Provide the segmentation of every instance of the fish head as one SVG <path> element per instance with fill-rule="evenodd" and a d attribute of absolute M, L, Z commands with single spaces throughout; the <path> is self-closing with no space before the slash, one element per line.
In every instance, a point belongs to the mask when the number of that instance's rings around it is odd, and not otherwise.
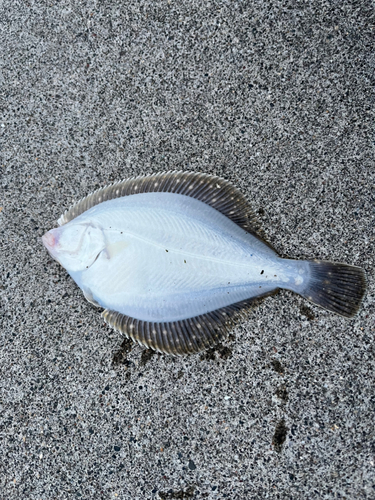
<path fill-rule="evenodd" d="M 103 232 L 101 228 L 88 223 L 79 223 L 71 220 L 71 222 L 58 228 L 52 229 L 42 236 L 42 242 L 52 257 L 57 261 L 69 272 L 74 272 L 83 271 L 89 268 L 96 260 L 101 252 L 105 247 L 105 240 Z"/>

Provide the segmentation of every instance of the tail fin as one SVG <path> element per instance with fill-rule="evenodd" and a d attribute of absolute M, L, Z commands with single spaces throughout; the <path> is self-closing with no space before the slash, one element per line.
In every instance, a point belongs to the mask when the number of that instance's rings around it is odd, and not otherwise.
<path fill-rule="evenodd" d="M 362 268 L 339 263 L 314 260 L 316 261 L 309 261 L 310 279 L 308 286 L 301 295 L 313 303 L 338 314 L 347 317 L 352 317 L 358 312 L 362 299 L 366 290 L 366 279 L 365 274 Z"/>

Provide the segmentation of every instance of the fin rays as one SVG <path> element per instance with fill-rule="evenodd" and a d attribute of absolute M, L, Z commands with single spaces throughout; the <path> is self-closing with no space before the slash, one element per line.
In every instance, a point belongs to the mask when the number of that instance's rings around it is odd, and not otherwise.
<path fill-rule="evenodd" d="M 209 205 L 219 211 L 245 230 L 255 235 L 264 241 L 268 246 L 274 250 L 272 246 L 265 240 L 256 217 L 249 204 L 243 194 L 228 181 L 220 177 L 201 173 L 177 171 L 168 172 L 130 178 L 102 188 L 90 194 L 70 207 L 58 220 L 59 225 L 63 225 L 77 217 L 89 209 L 104 201 L 139 193 L 154 192 L 172 192 L 192 197 Z"/>
<path fill-rule="evenodd" d="M 308 287 L 302 295 L 312 302 L 328 310 L 346 317 L 352 317 L 357 313 L 366 290 L 366 278 L 363 269 L 345 264 L 315 260 L 310 262 L 311 279 Z"/>
<path fill-rule="evenodd" d="M 215 345 L 226 338 L 229 329 L 235 325 L 237 320 L 242 318 L 251 308 L 258 304 L 264 297 L 275 294 L 279 290 L 275 290 L 259 297 L 248 299 L 202 315 L 178 321 L 163 323 L 142 321 L 122 314 L 115 311 L 106 310 L 101 314 L 106 323 L 136 342 L 159 352 L 178 356 L 200 352 Z"/>

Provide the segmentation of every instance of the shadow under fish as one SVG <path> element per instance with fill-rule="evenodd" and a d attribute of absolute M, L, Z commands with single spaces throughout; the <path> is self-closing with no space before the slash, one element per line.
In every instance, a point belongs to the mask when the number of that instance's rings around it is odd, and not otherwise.
<path fill-rule="evenodd" d="M 60 227 L 49 231 L 42 237 L 43 243 L 53 258 L 63 266 L 82 290 L 87 300 L 104 309 L 102 316 L 108 324 L 140 344 L 159 352 L 177 355 L 195 353 L 213 346 L 224 339 L 237 320 L 242 317 L 261 299 L 283 289 L 294 291 L 313 303 L 345 317 L 352 317 L 359 309 L 366 287 L 365 273 L 361 268 L 344 264 L 314 260 L 296 260 L 280 258 L 270 244 L 265 241 L 253 211 L 244 196 L 226 180 L 208 174 L 185 172 L 167 172 L 124 180 L 98 190 L 79 201 L 63 214 L 59 220 Z"/>

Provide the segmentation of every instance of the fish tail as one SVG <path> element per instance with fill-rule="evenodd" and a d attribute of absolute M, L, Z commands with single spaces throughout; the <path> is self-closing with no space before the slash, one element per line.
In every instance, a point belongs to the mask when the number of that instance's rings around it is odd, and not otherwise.
<path fill-rule="evenodd" d="M 308 284 L 304 291 L 299 293 L 304 297 L 313 303 L 337 314 L 347 317 L 352 317 L 357 313 L 366 290 L 366 279 L 364 270 L 361 268 L 345 264 L 314 260 L 316 261 L 308 261 L 309 265 L 310 277 Z"/>

